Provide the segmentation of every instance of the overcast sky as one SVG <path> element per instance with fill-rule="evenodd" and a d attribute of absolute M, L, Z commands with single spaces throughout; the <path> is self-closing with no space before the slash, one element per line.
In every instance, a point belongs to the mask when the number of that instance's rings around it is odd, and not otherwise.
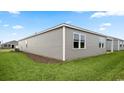
<path fill-rule="evenodd" d="M 1 41 L 5 42 L 13 40 L 18 40 L 27 36 L 29 36 L 35 33 L 35 32 L 39 32 L 46 29 L 62 23 L 66 23 L 71 24 L 87 29 L 108 35 L 124 39 L 124 11 L 119 12 L 114 11 L 114 12 L 94 12 L 96 11 L 89 12 L 77 11 L 73 12 L 61 11 L 49 11 L 45 12 L 35 11 L 26 12 L 22 11 L 7 11 L 5 12 L 0 12 L 0 41 L 3 40 Z"/>

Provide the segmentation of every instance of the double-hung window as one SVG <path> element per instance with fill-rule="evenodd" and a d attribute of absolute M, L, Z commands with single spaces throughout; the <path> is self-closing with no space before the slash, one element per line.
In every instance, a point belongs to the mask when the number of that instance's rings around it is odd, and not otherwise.
<path fill-rule="evenodd" d="M 99 48 L 105 48 L 105 39 L 104 38 L 100 38 L 99 41 Z"/>
<path fill-rule="evenodd" d="M 120 47 L 122 47 L 123 43 L 124 42 L 120 41 Z"/>
<path fill-rule="evenodd" d="M 86 48 L 86 39 L 85 35 L 78 33 L 73 33 L 73 48 L 79 48 L 77 49 Z"/>
<path fill-rule="evenodd" d="M 74 34 L 74 48 L 79 48 L 79 34 Z"/>
<path fill-rule="evenodd" d="M 80 48 L 85 48 L 85 44 L 86 40 L 85 42 L 85 36 L 84 35 L 80 35 Z"/>

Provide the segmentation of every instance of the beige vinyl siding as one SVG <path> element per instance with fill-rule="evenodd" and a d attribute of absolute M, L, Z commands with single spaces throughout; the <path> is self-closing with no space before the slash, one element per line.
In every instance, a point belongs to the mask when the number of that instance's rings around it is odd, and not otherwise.
<path fill-rule="evenodd" d="M 112 40 L 107 40 L 106 43 L 106 49 L 107 51 L 111 51 L 112 44 Z"/>
<path fill-rule="evenodd" d="M 118 43 L 118 40 L 116 39 L 114 39 L 113 45 L 114 51 L 118 51 L 118 45 L 119 47 Z"/>
<path fill-rule="evenodd" d="M 24 40 L 20 41 L 19 42 L 19 49 L 23 51 L 39 55 L 52 58 L 58 59 L 62 60 L 62 28 L 57 28 L 57 29 L 41 34 L 37 36 L 34 36 Z M 27 42 L 27 46 L 26 48 L 26 44 Z"/>
<path fill-rule="evenodd" d="M 77 30 L 67 27 L 66 28 L 66 34 L 65 39 L 66 37 L 65 48 L 66 60 L 75 59 L 84 57 L 93 56 L 101 54 L 104 54 L 106 52 L 106 48 L 99 48 L 99 38 L 100 38 L 102 37 L 97 35 L 92 34 Z M 86 48 L 82 49 L 77 49 L 73 48 L 73 33 L 78 33 L 82 34 L 86 36 Z M 107 38 L 103 37 L 102 38 L 106 39 Z"/>

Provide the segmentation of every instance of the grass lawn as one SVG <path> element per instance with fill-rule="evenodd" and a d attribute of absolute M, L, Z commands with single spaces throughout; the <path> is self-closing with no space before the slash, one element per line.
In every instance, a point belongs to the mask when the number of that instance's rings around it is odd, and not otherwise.
<path fill-rule="evenodd" d="M 109 54 L 102 55 L 94 57 L 92 57 L 81 59 L 70 61 L 63 63 L 51 64 L 47 64 L 36 62 L 35 62 L 29 58 L 24 54 L 20 52 L 2 51 L 0 51 L 0 80 L 70 80 L 68 81 L 73 80 L 124 80 L 124 51 L 116 52 Z"/>

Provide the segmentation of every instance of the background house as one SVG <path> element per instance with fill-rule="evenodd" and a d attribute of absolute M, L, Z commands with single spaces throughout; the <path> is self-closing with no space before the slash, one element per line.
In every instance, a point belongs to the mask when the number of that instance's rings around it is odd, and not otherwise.
<path fill-rule="evenodd" d="M 1 40 L 0 42 L 0 49 L 1 47 Z"/>
<path fill-rule="evenodd" d="M 11 41 L 1 44 L 1 48 L 14 48 L 18 45 L 18 41 L 12 40 L 14 41 Z"/>
<path fill-rule="evenodd" d="M 117 38 L 109 36 L 108 36 L 106 40 L 106 50 L 109 51 L 113 52 L 114 51 L 124 50 L 124 40 Z"/>

